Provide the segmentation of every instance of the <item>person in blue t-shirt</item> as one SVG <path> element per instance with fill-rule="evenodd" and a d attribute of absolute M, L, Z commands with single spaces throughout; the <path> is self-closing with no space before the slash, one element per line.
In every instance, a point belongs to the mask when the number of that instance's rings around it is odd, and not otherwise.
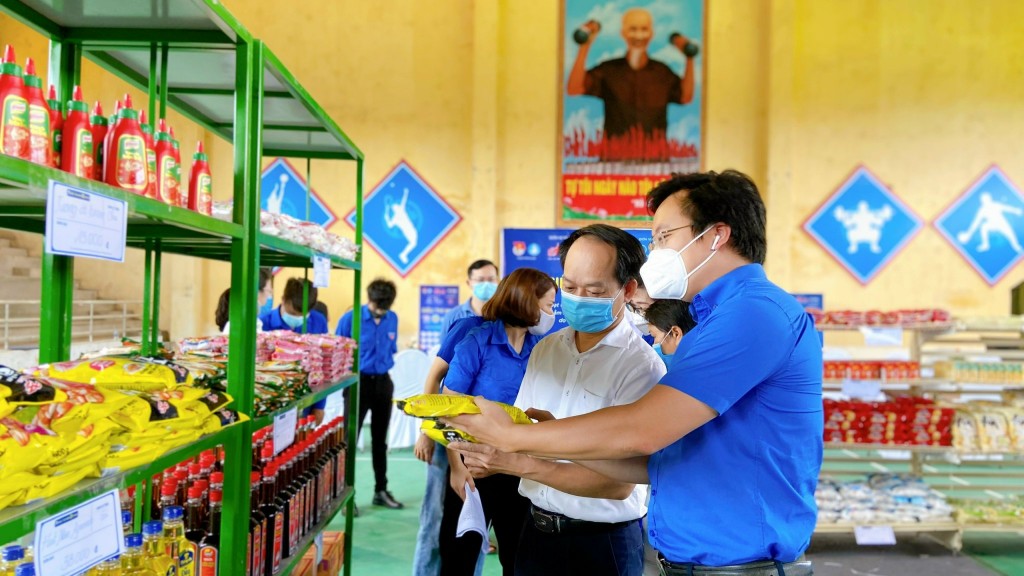
<path fill-rule="evenodd" d="M 288 280 L 285 287 L 281 305 L 259 317 L 264 331 L 287 330 L 298 333 L 317 334 L 327 334 L 329 330 L 326 318 L 313 308 L 318 301 L 318 291 L 309 280 L 293 277 Z M 307 313 L 303 314 L 303 297 L 304 287 L 308 288 Z M 305 330 L 302 329 L 305 322 Z"/>
<path fill-rule="evenodd" d="M 678 351 L 683 338 L 696 325 L 689 311 L 689 304 L 680 300 L 655 300 L 646 309 L 644 313 L 645 319 L 648 323 L 650 332 L 654 339 L 653 349 L 661 358 L 668 369 L 672 358 Z"/>
<path fill-rule="evenodd" d="M 474 261 L 468 268 L 466 284 L 471 289 L 471 297 L 463 303 L 447 312 L 443 319 L 441 335 L 442 339 L 453 324 L 459 320 L 471 317 L 479 317 L 482 313 L 482 306 L 495 294 L 500 277 L 497 266 L 491 260 L 482 259 Z"/>
<path fill-rule="evenodd" d="M 478 396 L 512 405 L 516 399 L 532 349 L 554 324 L 553 307 L 557 286 L 550 276 L 536 269 L 522 268 L 513 272 L 500 283 L 496 292 L 483 308 L 484 323 L 470 331 L 456 347 L 444 384 L 444 393 Z M 448 488 L 445 495 L 440 534 L 441 575 L 473 575 L 483 541 L 474 531 L 457 538 L 456 533 L 466 488 L 479 492 L 486 521 L 493 526 L 498 545 L 499 558 L 506 576 L 513 574 L 518 542 L 530 502 L 518 493 L 519 478 L 501 474 L 474 480 L 456 452 L 449 452 L 450 466 Z"/>
<path fill-rule="evenodd" d="M 398 317 L 391 309 L 397 294 L 394 282 L 379 278 L 372 281 L 367 287 L 367 303 L 361 307 L 360 337 L 358 344 L 360 378 L 359 391 L 359 413 L 356 430 L 361 430 L 368 410 L 372 412 L 370 427 L 371 431 L 372 459 L 375 478 L 373 505 L 399 510 L 405 506 L 394 498 L 387 488 L 387 437 L 392 409 L 394 386 L 388 371 L 394 366 L 394 356 L 397 352 L 398 328 Z M 339 320 L 336 330 L 338 336 L 352 337 L 354 311 L 348 311 Z M 348 398 L 346 389 L 346 405 Z"/>
<path fill-rule="evenodd" d="M 801 560 L 818 520 L 814 494 L 823 455 L 822 348 L 813 321 L 794 297 L 767 279 L 762 265 L 767 251 L 765 206 L 754 183 L 744 174 L 730 170 L 672 176 L 648 193 L 648 206 L 653 215 L 653 247 L 641 271 L 651 298 L 688 301 L 696 326 L 684 339 L 661 383 L 634 403 L 599 410 L 583 415 L 523 426 L 515 425 L 503 410 L 484 399 L 476 399 L 482 413 L 449 419 L 449 424 L 502 451 L 575 461 L 619 481 L 651 484 L 648 524 L 650 542 L 659 552 L 664 575 L 726 573 L 754 573 L 783 576 L 807 576 L 813 572 L 809 562 Z"/>

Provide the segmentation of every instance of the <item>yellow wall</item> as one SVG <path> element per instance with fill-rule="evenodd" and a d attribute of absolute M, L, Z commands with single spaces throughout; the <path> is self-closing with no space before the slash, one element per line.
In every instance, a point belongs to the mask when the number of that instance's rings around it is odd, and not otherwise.
<path fill-rule="evenodd" d="M 870 284 L 862 287 L 800 229 L 804 220 L 858 164 L 865 163 L 928 223 L 989 165 L 997 162 L 1013 180 L 1024 185 L 1024 160 L 1017 151 L 1015 133 L 1024 122 L 1024 70 L 1018 65 L 1024 54 L 1018 23 L 1024 19 L 1024 3 L 1008 0 L 973 3 L 956 0 L 709 0 L 707 50 L 706 167 L 713 169 L 733 167 L 749 172 L 761 186 L 769 211 L 769 274 L 792 291 L 823 292 L 830 307 L 873 308 L 943 305 L 963 314 L 1008 313 L 1007 290 L 1024 276 L 1018 268 L 990 289 L 929 226 Z M 497 258 L 502 227 L 554 227 L 558 68 L 558 4 L 555 0 L 475 1 L 358 0 L 294 2 L 283 12 L 279 1 L 223 0 L 229 9 L 272 49 L 366 153 L 365 182 L 367 191 L 404 158 L 464 216 L 464 222 L 405 280 L 399 282 L 399 311 L 404 344 L 417 331 L 418 284 L 461 283 L 467 262 L 479 257 Z M 195 294 L 195 301 L 180 296 L 172 313 L 179 325 L 175 335 L 210 329 L 216 297 L 227 283 L 224 265 L 188 262 L 180 294 Z M 314 161 L 312 185 L 340 217 L 353 207 L 354 167 L 340 162 Z M 230 194 L 231 146 L 210 139 L 217 195 Z M 336 272 L 323 296 L 335 320 L 351 302 L 350 274 Z M 372 250 L 366 250 L 364 283 L 377 276 L 400 279 Z M 181 139 L 187 153 L 201 131 Z M 338 222 L 333 231 L 352 236 L 349 226 Z"/>

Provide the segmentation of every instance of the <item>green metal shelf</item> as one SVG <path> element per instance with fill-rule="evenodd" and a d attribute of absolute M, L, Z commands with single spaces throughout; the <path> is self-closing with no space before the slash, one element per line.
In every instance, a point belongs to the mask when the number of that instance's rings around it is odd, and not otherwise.
<path fill-rule="evenodd" d="M 241 426 L 234 425 L 209 435 L 205 436 L 196 442 L 170 451 L 148 464 L 102 478 L 85 480 L 60 495 L 25 505 L 8 508 L 0 512 L 0 542 L 12 542 L 34 531 L 37 523 L 66 509 L 82 503 L 98 495 L 116 488 L 123 488 L 147 479 L 173 465 L 193 457 L 204 451 L 225 443 L 242 430 Z"/>
<path fill-rule="evenodd" d="M 315 525 L 311 531 L 300 542 L 296 554 L 290 557 L 283 562 L 279 570 L 273 573 L 273 576 L 277 576 L 290 574 L 298 565 L 307 551 L 313 544 L 317 535 L 324 531 L 341 511 L 346 507 L 348 503 L 354 496 L 354 488 L 350 486 L 344 490 L 342 497 L 338 500 L 337 505 L 325 518 Z M 351 553 L 347 548 L 344 552 L 347 556 Z"/>
<path fill-rule="evenodd" d="M 307 407 L 332 394 L 345 389 L 357 383 L 360 380 L 358 374 L 352 374 L 335 384 L 326 388 L 308 395 L 285 407 L 283 407 L 270 413 L 253 419 L 253 427 L 257 429 L 272 425 L 275 417 L 292 409 L 302 409 Z"/>

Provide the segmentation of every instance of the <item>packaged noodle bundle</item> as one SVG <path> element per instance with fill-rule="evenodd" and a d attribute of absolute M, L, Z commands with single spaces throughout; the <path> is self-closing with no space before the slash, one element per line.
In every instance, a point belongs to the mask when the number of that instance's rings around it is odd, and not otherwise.
<path fill-rule="evenodd" d="M 208 417 L 203 421 L 202 432 L 205 434 L 210 434 L 236 423 L 248 421 L 248 419 L 245 415 L 233 410 L 227 409 L 223 409 L 215 412 Z"/>
<path fill-rule="evenodd" d="M 37 476 L 37 481 L 25 490 L 23 501 L 17 499 L 14 504 L 26 503 L 41 499 L 50 498 L 67 490 L 89 475 L 98 476 L 99 472 L 96 466 L 87 466 L 71 472 L 54 476 Z"/>
<path fill-rule="evenodd" d="M 446 446 L 451 442 L 457 441 L 476 442 L 476 439 L 464 432 L 451 427 L 447 427 L 439 422 L 428 420 L 424 420 L 421 424 L 421 430 L 427 437 L 444 446 Z"/>
<path fill-rule="evenodd" d="M 452 417 L 464 414 L 480 414 L 479 407 L 474 403 L 474 398 L 470 396 L 443 394 L 418 394 L 402 400 L 395 400 L 396 405 L 408 415 L 420 418 L 429 419 Z M 506 411 L 516 424 L 532 424 L 532 420 L 519 408 L 499 402 L 498 404 Z"/>
<path fill-rule="evenodd" d="M 53 380 L 52 384 L 60 390 L 66 393 L 69 402 L 81 408 L 85 424 L 94 423 L 108 418 L 111 414 L 125 409 L 133 402 L 134 398 L 117 390 L 106 388 L 101 388 L 88 384 Z"/>
<path fill-rule="evenodd" d="M 148 415 L 142 419 L 143 411 L 138 407 L 142 404 L 132 405 L 133 410 L 130 414 L 125 410 L 111 415 L 111 420 L 130 430 L 137 431 L 145 430 L 152 427 L 166 427 L 174 429 L 195 428 L 200 424 L 203 416 L 195 401 L 190 401 L 186 399 L 192 394 L 184 394 L 178 395 L 179 390 L 172 391 L 143 392 L 135 391 L 124 391 L 125 394 L 134 396 L 148 406 Z M 198 389 L 189 389 L 202 394 L 204 390 Z"/>
<path fill-rule="evenodd" d="M 10 482 L 12 477 L 33 469 L 55 451 L 67 445 L 67 439 L 59 436 L 52 431 L 35 424 L 25 423 L 10 417 L 0 418 L 0 493 L 6 493 L 13 490 L 27 488 L 23 485 L 19 487 Z"/>
<path fill-rule="evenodd" d="M 66 395 L 46 380 L 25 374 L 6 366 L 0 365 L 0 396 L 6 404 L 14 406 L 32 404 L 43 404 L 53 402 L 60 402 L 67 399 Z"/>
<path fill-rule="evenodd" d="M 71 361 L 40 366 L 34 373 L 39 376 L 115 389 L 148 391 L 174 388 L 179 385 L 189 385 L 193 382 L 190 373 L 182 367 L 168 361 L 156 358 L 136 357 L 106 357 L 90 360 Z"/>

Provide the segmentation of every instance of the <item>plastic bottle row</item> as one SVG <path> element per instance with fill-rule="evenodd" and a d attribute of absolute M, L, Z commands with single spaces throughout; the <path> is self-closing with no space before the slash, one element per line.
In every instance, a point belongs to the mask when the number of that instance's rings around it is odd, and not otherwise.
<path fill-rule="evenodd" d="M 195 152 L 187 190 L 182 188 L 180 146 L 163 118 L 159 120 L 155 131 L 143 112 L 134 110 L 129 94 L 115 104 L 114 114 L 108 120 L 97 101 L 91 115 L 78 85 L 66 107 L 57 99 L 55 87 L 50 86 L 48 99 L 43 97 L 41 77 L 37 76 L 33 59 L 27 58 L 24 73 L 16 62 L 13 47 L 7 45 L 0 68 L 0 127 L 0 149 L 4 154 L 62 170 L 80 177 L 92 179 L 173 205 L 208 215 L 212 215 L 212 180 L 207 157 L 200 141 Z"/>

